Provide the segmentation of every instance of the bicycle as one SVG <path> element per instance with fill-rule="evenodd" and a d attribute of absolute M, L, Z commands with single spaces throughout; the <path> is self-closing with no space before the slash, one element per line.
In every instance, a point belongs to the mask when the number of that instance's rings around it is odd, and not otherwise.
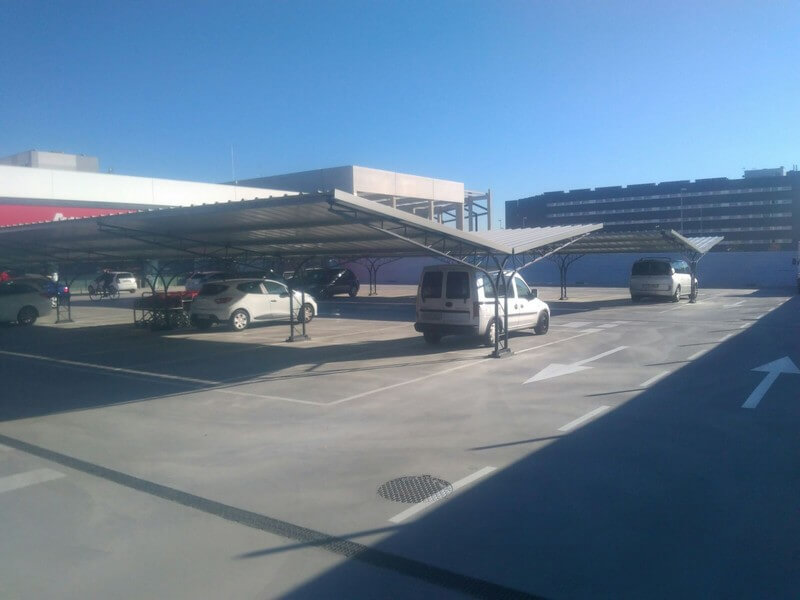
<path fill-rule="evenodd" d="M 90 285 L 88 289 L 89 293 L 89 297 L 91 301 L 96 301 L 108 298 L 109 299 L 115 300 L 119 298 L 119 290 L 114 287 L 108 288 L 96 287 Z"/>

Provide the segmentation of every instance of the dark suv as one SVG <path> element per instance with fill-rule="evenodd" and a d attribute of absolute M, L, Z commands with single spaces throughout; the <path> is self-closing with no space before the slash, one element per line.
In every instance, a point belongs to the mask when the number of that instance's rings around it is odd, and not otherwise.
<path fill-rule="evenodd" d="M 360 286 L 358 279 L 351 270 L 344 268 L 314 268 L 306 270 L 302 273 L 292 278 L 289 282 L 294 289 L 303 290 L 318 299 L 328 298 L 338 294 L 347 294 L 351 297 L 355 297 L 358 293 Z"/>

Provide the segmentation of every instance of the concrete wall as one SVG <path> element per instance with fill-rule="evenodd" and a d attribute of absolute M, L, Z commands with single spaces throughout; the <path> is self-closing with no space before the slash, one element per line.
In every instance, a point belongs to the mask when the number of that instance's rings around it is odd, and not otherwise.
<path fill-rule="evenodd" d="M 96 157 L 55 152 L 32 150 L 1 158 L 0 165 L 18 166 L 88 172 L 99 172 L 99 161 Z"/>
<path fill-rule="evenodd" d="M 0 166 L 0 203 L 6 203 L 14 199 L 26 199 L 46 201 L 73 201 L 111 205 L 119 204 L 135 206 L 184 206 L 260 197 L 281 196 L 289 192 L 277 190 L 186 181 L 107 174 L 24 167 Z"/>
<path fill-rule="evenodd" d="M 698 277 L 701 287 L 723 287 L 727 288 L 750 287 L 764 287 L 795 288 L 797 267 L 791 264 L 796 253 L 788 252 L 739 252 L 709 253 L 698 264 Z M 631 265 L 642 254 L 605 254 L 585 256 L 571 266 L 568 275 L 568 285 L 581 284 L 603 286 L 628 286 Z M 431 258 L 409 258 L 381 267 L 378 273 L 378 283 L 417 284 L 423 266 L 440 262 Z M 523 277 L 533 285 L 559 285 L 558 269 L 554 263 L 546 259 L 524 270 Z M 366 269 L 361 270 L 354 268 L 363 284 L 368 282 Z"/>
<path fill-rule="evenodd" d="M 244 180 L 240 180 L 239 184 L 248 186 L 290 190 L 307 193 L 337 189 L 354 194 L 354 175 L 352 166 L 344 166 L 306 171 Z"/>

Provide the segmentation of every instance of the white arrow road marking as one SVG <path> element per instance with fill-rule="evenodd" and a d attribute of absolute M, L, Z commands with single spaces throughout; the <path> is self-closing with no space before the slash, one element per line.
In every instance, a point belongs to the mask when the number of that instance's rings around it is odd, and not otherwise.
<path fill-rule="evenodd" d="M 544 368 L 538 373 L 524 382 L 523 384 L 534 382 L 586 370 L 592 368 L 583 366 L 586 363 L 594 361 L 627 348 L 627 346 L 621 346 L 586 359 L 570 364 L 553 363 Z"/>
<path fill-rule="evenodd" d="M 741 306 L 746 301 L 742 300 L 732 304 L 723 305 L 723 308 L 731 308 Z"/>
<path fill-rule="evenodd" d="M 753 391 L 742 406 L 742 408 L 756 408 L 765 394 L 781 373 L 794 374 L 800 374 L 800 370 L 788 356 L 777 360 L 753 369 L 753 371 L 764 372 L 768 374 Z"/>
<path fill-rule="evenodd" d="M 0 478 L 0 493 L 6 492 L 26 487 L 40 483 L 64 477 L 64 474 L 48 468 L 43 468 Z"/>

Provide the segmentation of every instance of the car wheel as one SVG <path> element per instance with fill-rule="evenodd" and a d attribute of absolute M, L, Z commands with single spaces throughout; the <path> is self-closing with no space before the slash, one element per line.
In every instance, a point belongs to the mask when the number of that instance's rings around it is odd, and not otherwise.
<path fill-rule="evenodd" d="M 359 289 L 359 285 L 357 284 L 352 284 L 348 292 L 349 297 L 353 298 L 357 296 Z"/>
<path fill-rule="evenodd" d="M 534 326 L 534 332 L 538 335 L 543 335 L 547 333 L 549 329 L 549 314 L 545 311 L 540 315 L 536 326 Z"/>
<path fill-rule="evenodd" d="M 24 306 L 19 312 L 17 318 L 18 325 L 27 326 L 34 324 L 38 317 L 38 313 L 34 307 L 30 306 Z"/>
<path fill-rule="evenodd" d="M 302 322 L 308 323 L 313 319 L 314 315 L 314 309 L 311 304 L 306 303 L 302 307 L 299 312 L 298 316 L 298 320 Z"/>
<path fill-rule="evenodd" d="M 442 336 L 439 332 L 428 331 L 424 331 L 423 336 L 426 343 L 434 345 L 440 343 Z"/>
<path fill-rule="evenodd" d="M 498 333 L 498 330 L 502 330 L 502 327 L 498 327 L 496 319 L 492 319 L 487 327 L 486 331 L 484 335 L 484 344 L 487 346 L 494 347 L 496 337 Z"/>
<path fill-rule="evenodd" d="M 247 328 L 250 322 L 249 314 L 245 310 L 241 309 L 237 309 L 232 313 L 230 320 L 231 327 L 236 331 L 242 331 Z"/>
<path fill-rule="evenodd" d="M 677 285 L 674 293 L 672 297 L 672 302 L 679 302 L 681 294 L 681 289 L 680 285 Z"/>

